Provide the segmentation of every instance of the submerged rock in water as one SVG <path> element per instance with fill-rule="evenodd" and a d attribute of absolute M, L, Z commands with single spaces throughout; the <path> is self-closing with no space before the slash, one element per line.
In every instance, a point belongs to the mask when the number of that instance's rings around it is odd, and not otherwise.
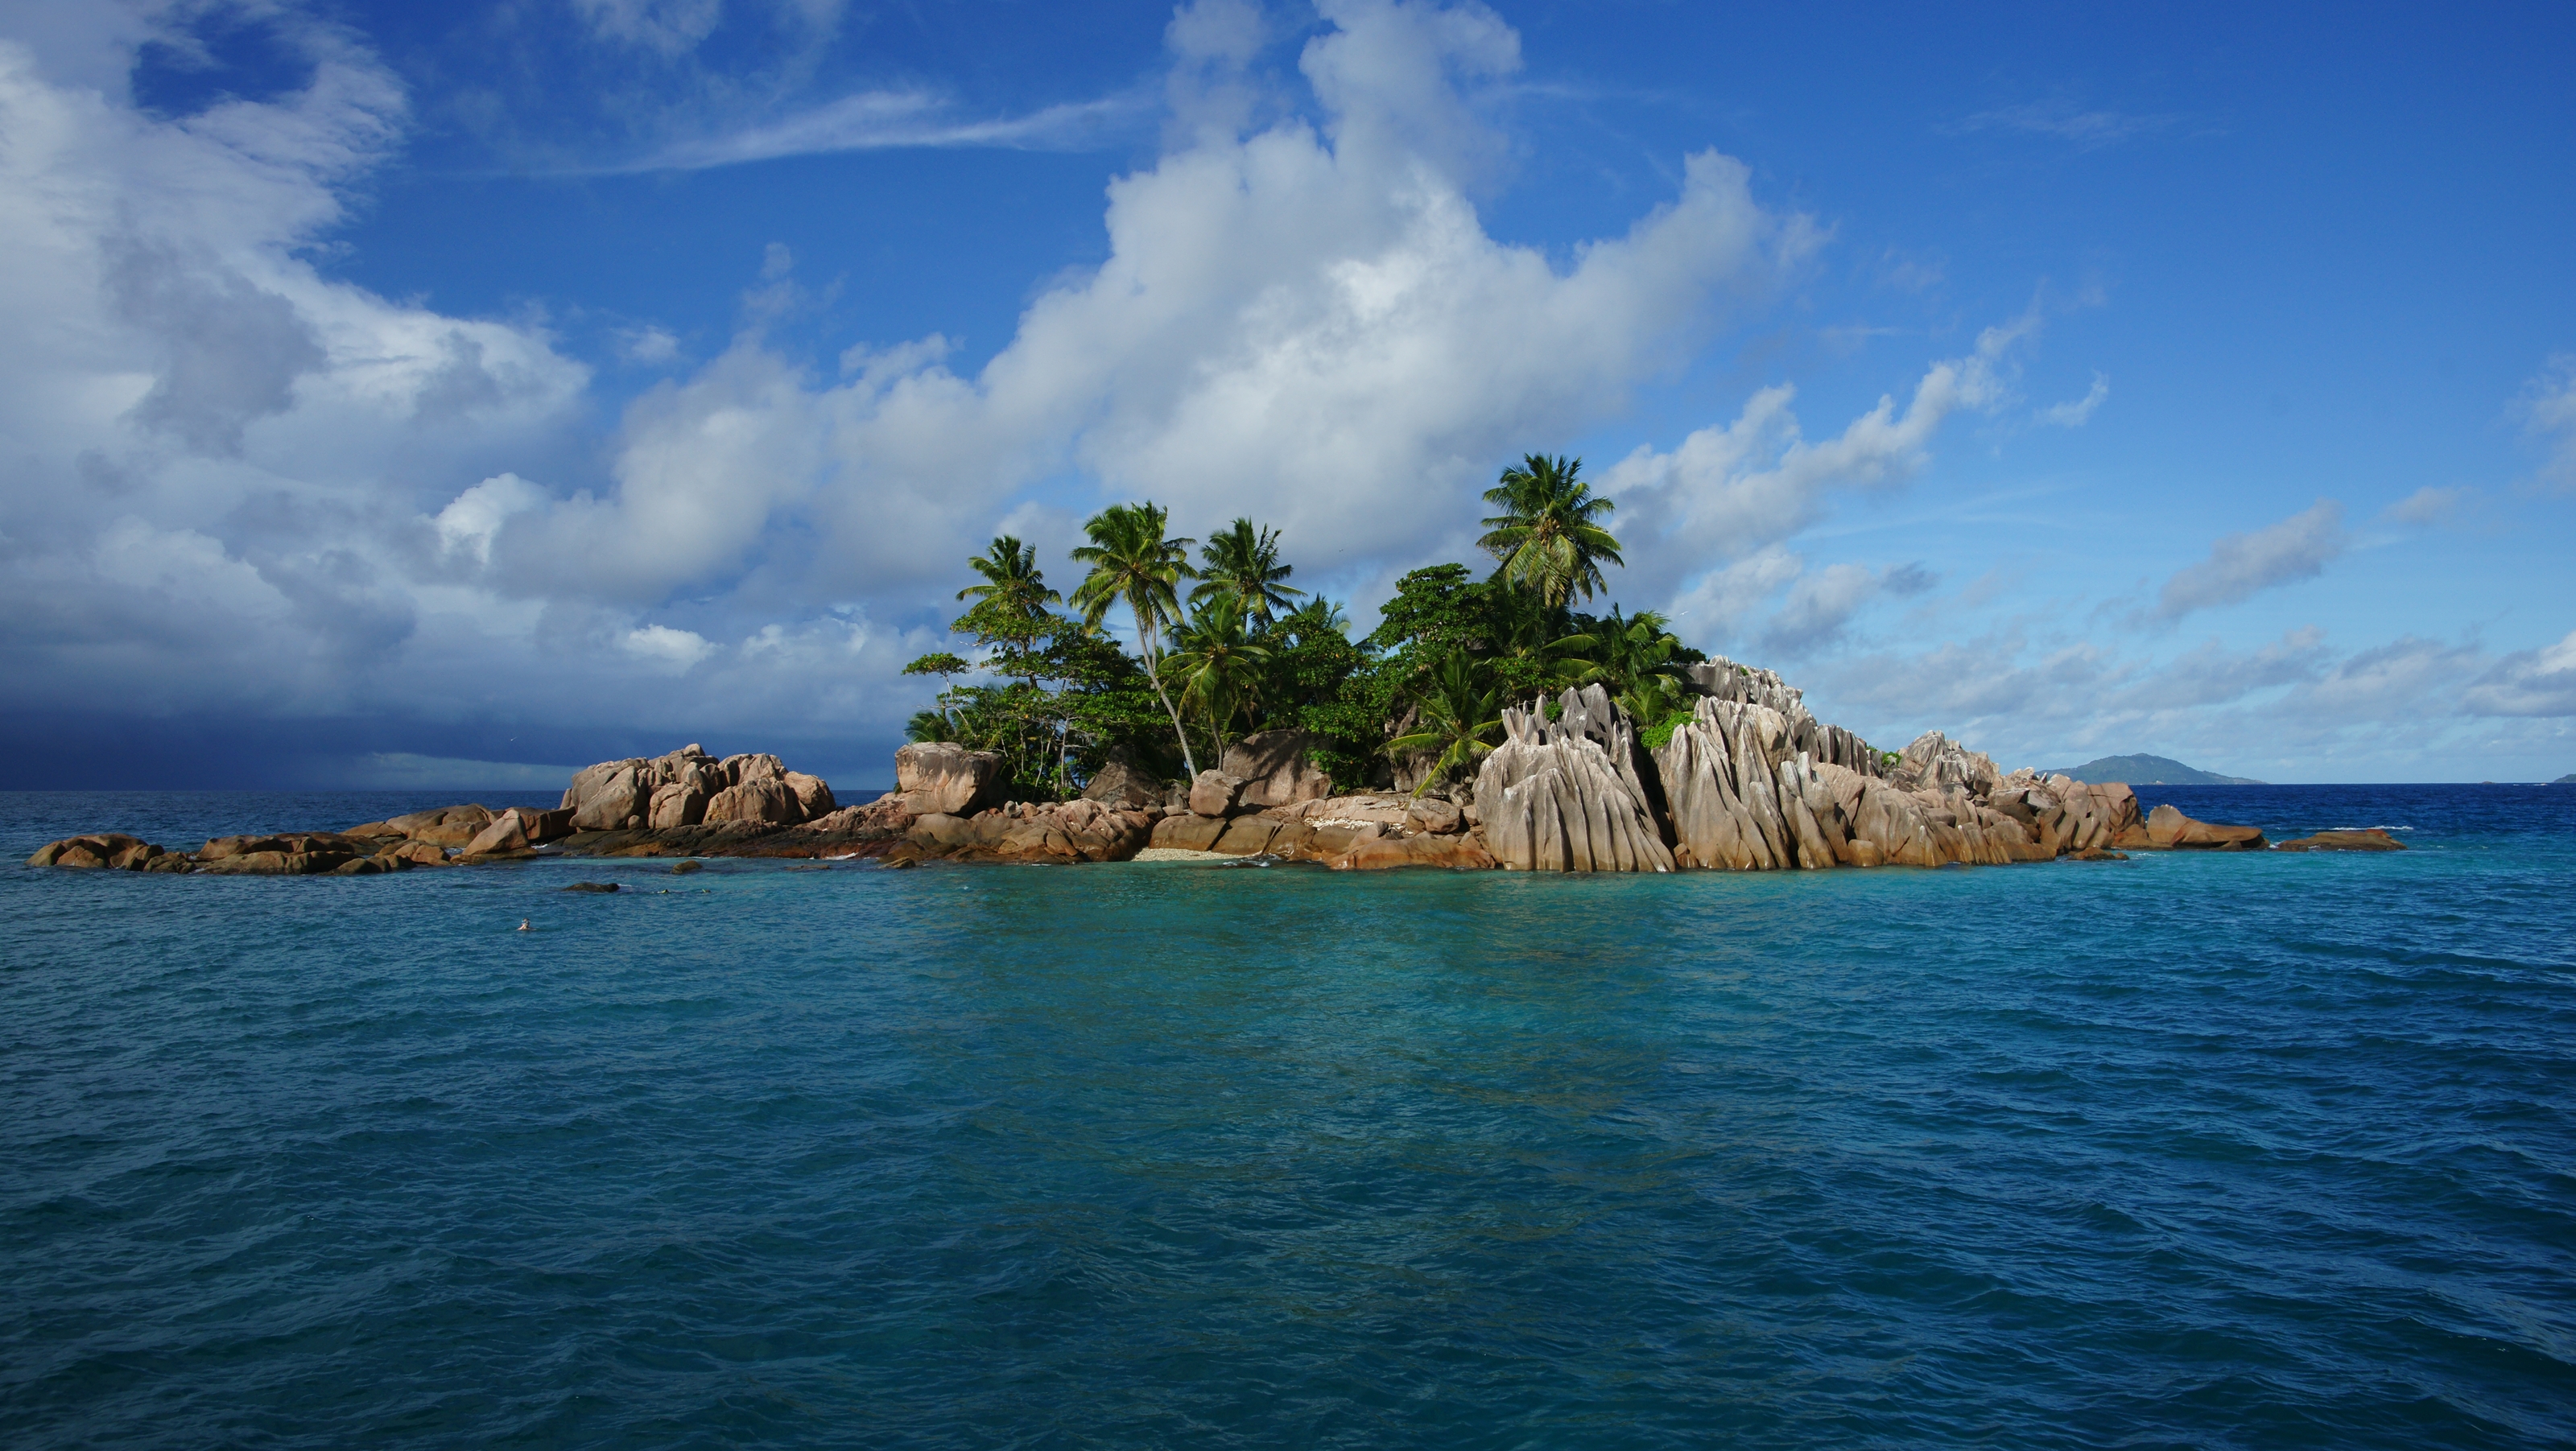
<path fill-rule="evenodd" d="M 2401 851 L 2409 849 L 2383 828 L 2370 828 L 2357 830 L 2326 830 L 2276 844 L 2273 850 L 2293 852 L 2320 851 Z"/>
<path fill-rule="evenodd" d="M 620 884 L 614 883 L 583 881 L 570 884 L 559 890 L 569 893 L 615 893 L 620 891 Z"/>
<path fill-rule="evenodd" d="M 2152 848 L 2172 850 L 2262 850 L 2267 845 L 2260 828 L 2204 823 L 2189 817 L 2168 802 L 2157 807 L 2147 819 L 2146 833 Z"/>

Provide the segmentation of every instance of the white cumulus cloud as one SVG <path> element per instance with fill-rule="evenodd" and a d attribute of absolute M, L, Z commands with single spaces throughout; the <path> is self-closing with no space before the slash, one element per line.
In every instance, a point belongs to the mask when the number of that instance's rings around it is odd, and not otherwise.
<path fill-rule="evenodd" d="M 2173 574 L 2163 587 L 2154 613 L 2158 619 L 2173 620 L 2198 610 L 2236 604 L 2265 589 L 2316 577 L 2349 547 L 2340 503 L 2322 498 L 2307 510 L 2259 530 L 2222 537 L 2213 545 L 2208 557 Z"/>

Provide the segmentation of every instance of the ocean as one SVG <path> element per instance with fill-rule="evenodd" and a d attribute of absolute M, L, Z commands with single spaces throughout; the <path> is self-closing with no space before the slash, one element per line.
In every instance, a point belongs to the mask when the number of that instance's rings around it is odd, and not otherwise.
<path fill-rule="evenodd" d="M 1159 865 L 902 870 L 769 862 L 549 862 L 359 878 L 228 878 L 26 870 L 13 863 L 54 836 L 119 828 L 175 845 L 234 830 L 341 825 L 443 801 L 362 795 L 0 795 L 0 1445 L 317 1447 L 2546 1447 L 2576 1437 L 2576 787 L 2145 788 L 2196 815 L 2273 832 L 2386 825 L 2414 849 L 2385 855 L 2175 855 L 2001 868 L 1582 878 Z"/>

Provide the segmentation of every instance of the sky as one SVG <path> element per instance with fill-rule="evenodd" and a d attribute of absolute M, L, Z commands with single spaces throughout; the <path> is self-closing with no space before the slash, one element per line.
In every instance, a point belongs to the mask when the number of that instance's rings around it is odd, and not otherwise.
<path fill-rule="evenodd" d="M 1279 528 L 1296 583 L 1340 601 L 1362 630 L 1403 571 L 1476 555 L 1482 490 L 1525 452 L 1579 455 L 1625 548 L 1605 603 L 1667 611 L 1692 644 L 1787 675 L 1820 715 L 1891 749 L 1935 728 L 2020 767 L 2143 751 L 2272 782 L 2543 780 L 2576 763 L 2576 12 L 2562 5 L 2470 7 L 1730 6 L 1635 1 L 1233 0 L 1067 6 L 1024 0 L 460 0 L 449 3 L 0 3 L 0 725 L 32 788 L 551 787 L 578 764 L 681 746 L 773 751 L 848 788 L 880 785 L 926 685 L 899 667 L 943 647 L 968 558 L 1001 532 L 1031 540 L 1063 589 L 1082 520 L 1107 503 L 1150 498 L 1200 538 L 1242 515 Z"/>

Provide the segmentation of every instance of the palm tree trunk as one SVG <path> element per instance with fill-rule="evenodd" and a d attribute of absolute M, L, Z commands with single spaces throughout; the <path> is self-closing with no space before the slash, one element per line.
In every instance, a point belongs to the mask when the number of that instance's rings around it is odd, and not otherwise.
<path fill-rule="evenodd" d="M 1160 682 L 1157 666 L 1158 652 L 1153 643 L 1150 614 L 1136 610 L 1140 649 L 1152 687 L 1173 723 L 1177 739 L 1182 751 L 1187 774 L 1194 781 L 1198 772 L 1182 721 Z"/>

